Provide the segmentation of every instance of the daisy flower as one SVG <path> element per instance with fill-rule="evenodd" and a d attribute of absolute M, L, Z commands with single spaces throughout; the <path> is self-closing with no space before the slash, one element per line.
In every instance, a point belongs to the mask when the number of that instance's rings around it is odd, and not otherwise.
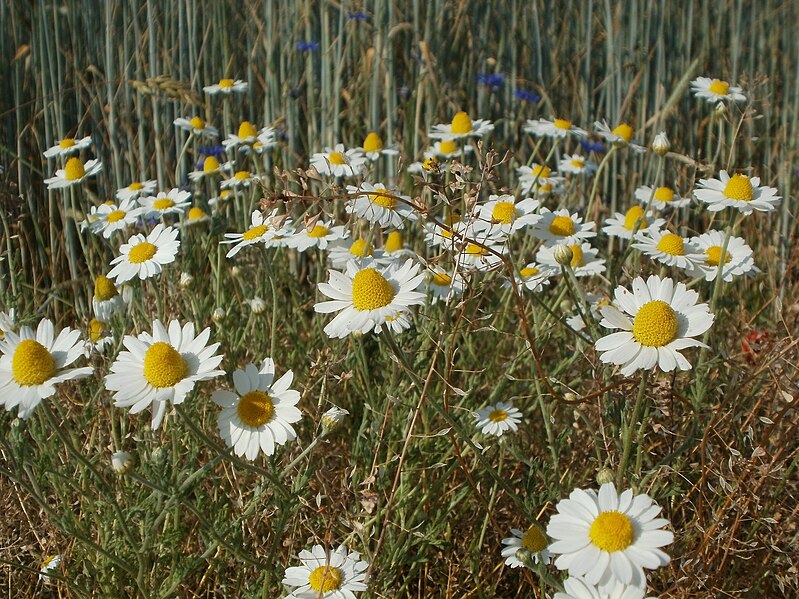
<path fill-rule="evenodd" d="M 723 265 L 721 265 L 723 248 L 726 234 L 722 231 L 710 230 L 699 236 L 691 238 L 690 242 L 700 251 L 704 253 L 704 261 L 699 267 L 708 281 L 715 280 L 721 268 L 723 280 L 727 282 L 732 281 L 734 277 L 744 275 L 753 274 L 760 271 L 754 264 L 753 252 L 742 237 L 730 237 L 724 255 Z"/>
<path fill-rule="evenodd" d="M 504 564 L 514 569 L 525 566 L 516 556 L 518 550 L 523 549 L 529 552 L 532 556 L 534 563 L 539 563 L 548 564 L 550 560 L 549 552 L 547 548 L 548 544 L 548 540 L 541 527 L 536 524 L 532 524 L 526 531 L 512 528 L 510 536 L 501 540 L 502 546 L 501 555 L 505 560 Z"/>
<path fill-rule="evenodd" d="M 187 323 L 181 327 L 177 320 L 172 320 L 166 329 L 159 320 L 154 320 L 152 335 L 145 332 L 136 336 L 126 335 L 123 339 L 124 348 L 111 366 L 111 372 L 105 378 L 106 389 L 114 392 L 115 407 L 131 407 L 130 414 L 136 414 L 152 406 L 151 426 L 154 431 L 159 428 L 163 419 L 168 401 L 175 405 L 182 403 L 198 382 L 212 379 L 226 373 L 215 368 L 222 362 L 223 355 L 214 355 L 220 343 L 207 344 L 210 336 L 210 328 L 205 329 L 196 337 L 194 323 Z"/>
<path fill-rule="evenodd" d="M 479 229 L 486 229 L 508 235 L 535 223 L 539 220 L 540 216 L 535 212 L 540 205 L 540 201 L 530 198 L 526 198 L 517 203 L 513 195 L 489 195 L 489 201 L 481 205 L 476 205 L 474 211 L 475 217 L 474 228 Z"/>
<path fill-rule="evenodd" d="M 426 159 L 435 157 L 443 159 L 450 159 L 460 157 L 462 153 L 467 154 L 473 153 L 474 149 L 472 145 L 465 143 L 461 146 L 454 140 L 437 141 L 422 154 Z"/>
<path fill-rule="evenodd" d="M 519 183 L 522 193 L 526 194 L 538 189 L 546 185 L 553 187 L 561 184 L 563 178 L 552 174 L 551 169 L 544 165 L 539 165 L 535 163 L 531 166 L 521 166 L 516 169 L 519 179 Z"/>
<path fill-rule="evenodd" d="M 194 116 L 189 119 L 182 117 L 176 118 L 173 122 L 174 125 L 179 128 L 190 132 L 197 136 L 202 136 L 212 138 L 216 138 L 219 133 L 217 129 L 207 124 L 205 120 L 198 116 Z"/>
<path fill-rule="evenodd" d="M 544 207 L 540 214 L 541 218 L 531 227 L 530 234 L 544 242 L 545 246 L 550 247 L 557 245 L 572 245 L 580 243 L 589 238 L 596 236 L 595 223 L 591 221 L 584 223 L 577 213 L 570 213 L 568 209 L 563 209 L 553 212 Z"/>
<path fill-rule="evenodd" d="M 230 258 L 236 255 L 239 251 L 245 247 L 261 243 L 266 244 L 274 238 L 277 232 L 276 228 L 272 226 L 273 220 L 277 213 L 277 209 L 275 209 L 267 216 L 262 212 L 258 210 L 253 211 L 251 215 L 251 225 L 248 230 L 242 233 L 227 233 L 223 236 L 227 239 L 219 243 L 222 244 L 236 244 L 227 252 L 226 257 Z"/>
<path fill-rule="evenodd" d="M 694 195 L 700 200 L 708 205 L 708 210 L 714 212 L 722 210 L 726 207 L 732 207 L 738 209 L 742 214 L 747 215 L 755 211 L 771 212 L 780 204 L 781 196 L 777 196 L 777 189 L 772 187 L 760 186 L 760 178 L 739 174 L 729 175 L 725 170 L 721 170 L 718 179 L 699 179 L 699 189 L 694 190 Z"/>
<path fill-rule="evenodd" d="M 173 188 L 168 192 L 160 192 L 155 196 L 140 197 L 138 201 L 143 210 L 145 218 L 151 219 L 164 217 L 168 214 L 182 214 L 185 208 L 190 205 L 190 201 L 191 193 L 177 188 Z"/>
<path fill-rule="evenodd" d="M 241 122 L 237 134 L 229 134 L 227 139 L 223 140 L 222 143 L 226 150 L 234 149 L 240 145 L 252 145 L 258 140 L 258 131 L 252 123 L 246 120 Z"/>
<path fill-rule="evenodd" d="M 44 182 L 48 185 L 48 189 L 53 189 L 64 188 L 81 183 L 85 178 L 94 176 L 102 170 L 102 165 L 99 160 L 94 159 L 88 161 L 84 164 L 78 157 L 72 157 L 67 160 L 64 169 L 57 169 L 55 175 L 51 178 L 45 179 Z"/>
<path fill-rule="evenodd" d="M 208 156 L 203 159 L 202 165 L 202 169 L 192 171 L 187 175 L 192 182 L 197 182 L 204 178 L 218 175 L 229 172 L 233 169 L 233 162 L 231 161 L 221 164 L 215 156 Z"/>
<path fill-rule="evenodd" d="M 646 587 L 642 586 L 626 585 L 619 583 L 612 585 L 606 589 L 601 590 L 584 579 L 579 577 L 569 577 L 563 582 L 564 592 L 556 592 L 553 599 L 643 599 L 646 592 Z M 650 599 L 656 599 L 652 597 Z"/>
<path fill-rule="evenodd" d="M 219 195 L 211 198 L 208 201 L 209 206 L 213 208 L 218 206 L 222 206 L 229 200 L 234 197 L 232 189 L 225 189 L 220 191 Z"/>
<path fill-rule="evenodd" d="M 210 221 L 211 217 L 199 206 L 193 206 L 188 211 L 185 218 L 182 223 L 177 225 L 182 228 L 196 225 Z"/>
<path fill-rule="evenodd" d="M 418 255 L 412 250 L 405 247 L 405 243 L 402 232 L 398 230 L 393 230 L 386 235 L 383 245 L 383 250 L 386 261 L 390 260 L 396 262 L 403 258 L 410 258 L 415 260 L 419 259 Z"/>
<path fill-rule="evenodd" d="M 431 299 L 430 304 L 436 304 L 439 300 L 448 303 L 452 298 L 459 297 L 463 292 L 466 285 L 466 281 L 460 273 L 456 272 L 451 273 L 440 267 L 436 266 L 431 266 L 426 274 L 425 285 L 426 292 L 430 295 Z"/>
<path fill-rule="evenodd" d="M 496 233 L 485 230 L 468 229 L 463 234 L 466 240 L 461 246 L 458 254 L 455 258 L 457 269 L 488 271 L 499 265 L 502 261 L 501 256 L 507 252 L 507 247 L 505 243 L 506 236 L 498 232 Z"/>
<path fill-rule="evenodd" d="M 480 119 L 473 121 L 466 112 L 460 111 L 454 115 L 451 123 L 439 124 L 432 127 L 429 137 L 433 139 L 440 139 L 444 141 L 451 141 L 473 136 L 476 137 L 481 137 L 493 131 L 494 126 L 490 121 Z"/>
<path fill-rule="evenodd" d="M 294 374 L 290 369 L 276 381 L 273 359 L 267 357 L 259 368 L 252 364 L 247 364 L 244 369 L 236 369 L 233 374 L 234 392 L 222 390 L 215 391 L 211 399 L 223 409 L 218 418 L 219 433 L 237 456 L 244 456 L 249 460 L 255 460 L 260 450 L 269 457 L 274 454 L 276 445 L 283 445 L 296 438 L 295 430 L 291 425 L 299 421 L 303 415 L 296 406 L 300 399 L 300 392 L 290 389 Z"/>
<path fill-rule="evenodd" d="M 365 261 L 372 260 L 376 263 L 382 265 L 388 265 L 394 261 L 388 260 L 383 250 L 374 248 L 373 244 L 362 238 L 359 238 L 352 241 L 346 240 L 346 243 L 330 247 L 328 257 L 334 269 L 343 269 L 349 261 L 354 261 L 359 264 Z"/>
<path fill-rule="evenodd" d="M 634 232 L 651 229 L 658 229 L 665 224 L 666 220 L 659 218 L 652 219 L 652 215 L 645 212 L 640 206 L 634 205 L 625 213 L 615 213 L 615 217 L 606 218 L 605 225 L 601 230 L 608 235 L 617 237 L 628 240 L 632 239 Z"/>
<path fill-rule="evenodd" d="M 595 132 L 606 141 L 618 147 L 629 147 L 638 152 L 644 152 L 645 148 L 633 142 L 634 130 L 632 126 L 626 123 L 621 123 L 611 130 L 611 129 L 605 120 L 594 122 Z"/>
<path fill-rule="evenodd" d="M 278 133 L 276 129 L 272 127 L 263 127 L 258 133 L 258 135 L 255 141 L 252 145 L 252 148 L 256 153 L 261 154 L 266 151 L 271 149 L 278 145 Z"/>
<path fill-rule="evenodd" d="M 691 201 L 691 197 L 681 198 L 679 194 L 671 188 L 666 186 L 662 186 L 655 188 L 648 186 L 641 186 L 636 189 L 634 195 L 635 199 L 644 204 L 649 204 L 656 209 L 663 210 L 667 208 L 680 208 L 689 205 Z"/>
<path fill-rule="evenodd" d="M 92 302 L 93 311 L 97 319 L 103 322 L 109 322 L 115 313 L 123 310 L 126 304 L 113 281 L 104 275 L 99 275 L 95 280 Z"/>
<path fill-rule="evenodd" d="M 101 354 L 108 348 L 113 346 L 114 341 L 114 337 L 107 323 L 97 319 L 93 319 L 89 322 L 88 331 L 88 336 L 84 343 L 84 356 L 88 358 L 95 352 Z"/>
<path fill-rule="evenodd" d="M 477 427 L 481 433 L 499 437 L 509 430 L 514 432 L 518 430 L 518 425 L 521 420 L 521 412 L 513 406 L 511 402 L 498 402 L 497 404 L 485 406 L 473 414 L 475 418 Z"/>
<path fill-rule="evenodd" d="M 404 228 L 405 220 L 416 220 L 412 205 L 409 205 L 410 197 L 401 195 L 394 191 L 388 191 L 384 185 L 379 183 L 373 185 L 368 183 L 362 183 L 358 186 L 347 185 L 347 190 L 350 195 L 356 195 L 353 199 L 349 200 L 346 206 L 346 211 L 351 214 L 355 214 L 371 223 L 376 223 L 382 227 Z"/>
<path fill-rule="evenodd" d="M 285 599 L 355 599 L 355 593 L 367 590 L 367 571 L 369 564 L 361 559 L 359 552 L 350 552 L 343 544 L 330 553 L 321 545 L 314 545 L 310 551 L 304 550 L 298 553 L 302 566 L 287 568 L 282 583 L 291 587 L 298 587 Z"/>
<path fill-rule="evenodd" d="M 570 136 L 581 138 L 587 136 L 587 131 L 576 127 L 571 121 L 556 118 L 552 121 L 544 119 L 527 120 L 523 128 L 523 132 L 539 137 L 549 137 L 555 139 L 564 139 Z"/>
<path fill-rule="evenodd" d="M 679 351 L 691 347 L 708 347 L 693 338 L 702 334 L 713 324 L 714 315 L 710 313 L 707 304 L 697 304 L 698 294 L 681 283 L 674 284 L 673 279 L 651 275 L 646 282 L 639 276 L 632 282 L 632 292 L 620 286 L 615 289 L 615 306 L 607 306 L 600 310 L 603 318 L 599 325 L 609 329 L 622 329 L 596 341 L 595 348 L 602 353 L 600 358 L 603 363 L 622 365 L 621 374 L 629 376 L 639 369 L 651 370 L 656 366 L 666 372 L 691 369 L 691 365 Z"/>
<path fill-rule="evenodd" d="M 459 239 L 466 227 L 463 222 L 452 217 L 444 219 L 442 223 L 446 228 L 435 222 L 424 224 L 425 234 L 425 244 L 431 247 L 435 247 L 439 246 L 449 251 L 455 251 Z"/>
<path fill-rule="evenodd" d="M 62 562 L 62 555 L 50 555 L 43 560 L 40 566 L 38 580 L 47 584 L 51 582 L 50 574 L 58 570 Z"/>
<path fill-rule="evenodd" d="M 685 270 L 690 274 L 695 272 L 698 265 L 704 261 L 704 257 L 699 249 L 688 240 L 670 231 L 650 228 L 635 234 L 636 243 L 632 243 L 632 247 L 639 250 L 663 264 L 676 267 Z"/>
<path fill-rule="evenodd" d="M 560 272 L 556 267 L 533 262 L 520 269 L 516 273 L 516 282 L 531 291 L 539 291 L 550 284 L 550 279 Z M 504 287 L 511 287 L 510 280 L 506 280 L 503 284 Z"/>
<path fill-rule="evenodd" d="M 327 433 L 338 427 L 346 418 L 350 414 L 347 410 L 334 405 L 323 414 L 320 419 L 323 430 Z"/>
<path fill-rule="evenodd" d="M 249 187 L 254 182 L 260 181 L 260 177 L 249 172 L 251 171 L 241 170 L 235 173 L 231 178 L 222 181 L 220 188 L 224 190 L 224 189 L 244 187 Z"/>
<path fill-rule="evenodd" d="M 115 279 L 117 284 L 123 283 L 137 276 L 142 280 L 155 276 L 161 272 L 164 265 L 173 262 L 180 245 L 177 229 L 159 223 L 146 237 L 142 234 L 136 234 L 120 247 L 120 255 L 111 262 L 113 266 L 107 277 Z"/>
<path fill-rule="evenodd" d="M 395 148 L 389 147 L 385 147 L 382 138 L 375 132 L 369 132 L 363 142 L 363 146 L 360 148 L 367 159 L 373 162 L 377 160 L 381 155 L 392 156 L 400 154 Z"/>
<path fill-rule="evenodd" d="M 121 200 L 118 206 L 113 203 L 105 203 L 92 208 L 88 220 L 90 230 L 95 234 L 101 234 L 105 239 L 109 239 L 115 231 L 120 231 L 136 223 L 143 210 L 138 205 L 134 199 Z"/>
<path fill-rule="evenodd" d="M 317 221 L 310 229 L 307 227 L 300 227 L 287 241 L 287 246 L 302 252 L 314 247 L 324 250 L 328 248 L 329 244 L 338 242 L 349 237 L 343 225 L 334 225 L 332 221 Z"/>
<path fill-rule="evenodd" d="M 318 283 L 319 291 L 332 300 L 314 304 L 314 310 L 318 313 L 339 313 L 324 327 L 324 333 L 333 338 L 342 338 L 354 332 L 367 333 L 380 327 L 390 318 L 396 318 L 398 313 L 409 310 L 410 306 L 424 304 L 425 294 L 416 290 L 424 280 L 424 273 L 419 274 L 419 265 L 408 260 L 399 268 L 391 265 L 379 271 L 371 260 L 359 265 L 354 261 L 348 262 L 344 273 L 333 270 L 329 271 L 329 283 Z"/>
<path fill-rule="evenodd" d="M 558 163 L 558 173 L 561 174 L 565 173 L 577 175 L 591 175 L 596 170 L 597 166 L 594 162 L 587 159 L 579 154 L 569 155 L 565 154 Z"/>
<path fill-rule="evenodd" d="M 80 339 L 80 331 L 67 328 L 60 330 L 56 336 L 52 321 L 44 319 L 39 322 L 36 332 L 27 326 L 21 326 L 19 333 L 6 330 L 0 344 L 0 403 L 8 410 L 18 406 L 18 418 L 27 419 L 42 400 L 56 394 L 55 385 L 70 380 L 84 378 L 90 375 L 94 370 L 90 367 L 64 369 L 83 354 L 83 344 Z"/>
<path fill-rule="evenodd" d="M 118 189 L 116 193 L 117 200 L 122 201 L 136 198 L 140 196 L 150 195 L 156 190 L 157 184 L 157 180 L 147 180 L 145 181 L 136 181 L 125 187 Z"/>
<path fill-rule="evenodd" d="M 346 150 L 344 145 L 339 143 L 332 148 L 326 147 L 324 152 L 314 153 L 310 161 L 310 165 L 316 169 L 319 174 L 337 177 L 351 177 L 360 175 L 366 162 L 366 158 L 360 148 L 355 148 Z"/>
<path fill-rule="evenodd" d="M 572 256 L 570 264 L 575 276 L 580 277 L 592 276 L 600 274 L 606 270 L 605 264 L 605 260 L 597 258 L 598 250 L 592 247 L 589 243 L 585 242 L 566 246 L 571 250 Z M 555 257 L 555 252 L 558 246 L 550 247 L 542 246 L 536 254 L 536 261 L 541 264 L 547 266 L 560 270 L 560 265 Z"/>
<path fill-rule="evenodd" d="M 248 87 L 248 83 L 241 80 L 227 79 L 221 79 L 218 83 L 203 87 L 204 92 L 210 95 L 215 95 L 219 94 L 228 95 L 232 93 L 243 93 L 247 91 Z"/>
<path fill-rule="evenodd" d="M 732 102 L 742 102 L 746 101 L 746 97 L 742 92 L 742 88 L 736 86 L 732 86 L 725 81 L 706 77 L 699 77 L 691 82 L 691 90 L 696 98 L 704 99 L 709 103 L 714 104 L 725 101 Z"/>
<path fill-rule="evenodd" d="M 65 138 L 61 140 L 55 145 L 47 149 L 43 154 L 45 158 L 52 158 L 58 156 L 67 156 L 90 146 L 92 142 L 91 137 L 87 136 L 81 139 Z"/>

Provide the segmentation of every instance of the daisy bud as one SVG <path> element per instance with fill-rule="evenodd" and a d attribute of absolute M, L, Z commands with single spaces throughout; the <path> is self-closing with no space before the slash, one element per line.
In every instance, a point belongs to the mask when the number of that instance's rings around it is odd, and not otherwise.
<path fill-rule="evenodd" d="M 218 323 L 224 320 L 226 316 L 226 313 L 225 309 L 221 307 L 217 307 L 212 314 L 212 320 L 217 323 Z"/>
<path fill-rule="evenodd" d="M 128 285 L 122 286 L 122 294 L 123 300 L 126 305 L 130 305 L 132 303 L 133 299 L 134 292 L 132 287 Z"/>
<path fill-rule="evenodd" d="M 323 431 L 326 435 L 327 434 L 336 428 L 346 417 L 349 413 L 347 410 L 334 406 L 323 414 L 321 420 Z"/>
<path fill-rule="evenodd" d="M 555 260 L 559 265 L 564 266 L 570 266 L 573 258 L 573 251 L 568 245 L 562 244 L 556 246 L 553 252 L 553 256 Z"/>
<path fill-rule="evenodd" d="M 523 547 L 520 547 L 515 554 L 516 559 L 520 562 L 527 568 L 532 570 L 535 566 L 534 555 L 531 551 Z"/>
<path fill-rule="evenodd" d="M 117 451 L 111 455 L 111 464 L 113 471 L 120 475 L 123 475 L 129 471 L 134 464 L 134 462 L 130 454 L 124 451 Z"/>
<path fill-rule="evenodd" d="M 717 117 L 721 117 L 725 114 L 727 110 L 726 105 L 722 102 L 718 102 L 715 107 L 714 112 Z"/>
<path fill-rule="evenodd" d="M 247 301 L 254 315 L 258 315 L 263 314 L 266 310 L 267 306 L 265 300 L 257 296 L 252 299 Z"/>
<path fill-rule="evenodd" d="M 610 468 L 604 467 L 597 472 L 596 477 L 596 481 L 600 486 L 607 483 L 613 482 L 614 478 L 614 472 Z"/>
<path fill-rule="evenodd" d="M 577 396 L 575 393 L 571 392 L 565 392 L 563 398 L 564 396 L 564 401 L 566 401 L 570 403 L 573 403 L 577 401 Z"/>
<path fill-rule="evenodd" d="M 182 272 L 180 276 L 179 283 L 180 287 L 185 289 L 192 285 L 194 281 L 194 277 L 190 274 L 186 272 Z"/>
<path fill-rule="evenodd" d="M 240 273 L 241 269 L 237 266 L 233 266 L 230 271 L 232 277 L 237 277 Z"/>
<path fill-rule="evenodd" d="M 671 145 L 667 137 L 665 132 L 659 132 L 656 136 L 652 144 L 652 150 L 659 155 L 664 156 L 671 149 Z"/>

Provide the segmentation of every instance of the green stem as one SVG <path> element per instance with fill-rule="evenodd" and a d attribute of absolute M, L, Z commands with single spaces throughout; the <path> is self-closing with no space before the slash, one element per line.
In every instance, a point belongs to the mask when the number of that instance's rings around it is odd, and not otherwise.
<path fill-rule="evenodd" d="M 624 414 L 622 414 L 622 437 L 623 451 L 616 477 L 616 483 L 617 487 L 621 487 L 629 462 L 632 448 L 633 432 L 635 429 L 635 425 L 639 418 L 643 407 L 646 394 L 646 388 L 648 383 L 650 371 L 646 370 L 642 376 L 638 392 L 632 413 L 629 422 L 625 425 Z"/>

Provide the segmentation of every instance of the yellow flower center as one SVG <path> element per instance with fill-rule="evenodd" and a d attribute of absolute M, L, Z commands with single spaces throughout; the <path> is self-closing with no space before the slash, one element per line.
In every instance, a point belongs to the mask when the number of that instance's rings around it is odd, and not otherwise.
<path fill-rule="evenodd" d="M 175 205 L 171 199 L 167 198 L 159 198 L 153 202 L 153 208 L 157 210 L 163 211 L 169 209 Z"/>
<path fill-rule="evenodd" d="M 188 220 L 198 220 L 204 218 L 206 215 L 202 209 L 198 207 L 192 207 L 188 213 Z"/>
<path fill-rule="evenodd" d="M 242 396 L 239 401 L 237 407 L 237 412 L 239 417 L 244 424 L 253 428 L 259 427 L 271 421 L 275 415 L 275 411 L 273 403 L 269 395 L 263 392 L 257 391 L 252 391 Z"/>
<path fill-rule="evenodd" d="M 91 319 L 89 326 L 89 337 L 92 342 L 97 343 L 103 336 L 107 329 L 107 325 L 103 322 L 96 319 Z"/>
<path fill-rule="evenodd" d="M 433 285 L 440 286 L 449 286 L 452 281 L 451 277 L 445 273 L 434 273 L 430 279 Z"/>
<path fill-rule="evenodd" d="M 706 258 L 706 264 L 713 266 L 717 266 L 721 263 L 722 257 L 722 246 L 712 246 L 705 250 Z M 731 259 L 729 252 L 724 252 L 724 264 L 729 263 Z"/>
<path fill-rule="evenodd" d="M 364 257 L 373 255 L 373 248 L 372 244 L 367 244 L 366 240 L 362 239 L 357 239 L 359 240 L 354 241 L 350 247 L 349 251 L 352 255 L 363 258 Z"/>
<path fill-rule="evenodd" d="M 12 361 L 12 375 L 19 386 L 37 386 L 42 384 L 53 376 L 55 372 L 55 362 L 49 351 L 40 343 L 32 339 L 24 339 L 17 345 Z"/>
<path fill-rule="evenodd" d="M 469 243 L 465 249 L 465 254 L 472 256 L 484 256 L 489 252 L 484 248 L 473 243 Z"/>
<path fill-rule="evenodd" d="M 667 254 L 675 256 L 681 256 L 685 255 L 684 241 L 682 237 L 673 233 L 666 233 L 657 244 L 657 249 Z"/>
<path fill-rule="evenodd" d="M 79 158 L 73 157 L 66 162 L 65 169 L 65 176 L 66 180 L 73 181 L 81 179 L 85 176 L 85 169 L 83 164 Z"/>
<path fill-rule="evenodd" d="M 106 218 L 107 222 L 112 223 L 117 222 L 121 220 L 126 216 L 126 212 L 118 209 L 109 213 Z"/>
<path fill-rule="evenodd" d="M 714 79 L 711 83 L 709 87 L 709 91 L 715 94 L 720 95 L 727 95 L 729 91 L 729 83 L 716 79 Z"/>
<path fill-rule="evenodd" d="M 549 177 L 551 173 L 551 169 L 544 165 L 534 165 L 532 168 L 532 177 L 539 179 L 545 179 Z"/>
<path fill-rule="evenodd" d="M 385 251 L 389 253 L 393 253 L 402 249 L 403 247 L 403 237 L 399 231 L 393 231 L 388 234 L 384 246 Z"/>
<path fill-rule="evenodd" d="M 656 189 L 653 196 L 655 200 L 666 203 L 674 201 L 674 192 L 671 188 L 662 186 Z"/>
<path fill-rule="evenodd" d="M 220 163 L 214 156 L 209 156 L 204 159 L 203 165 L 203 172 L 206 173 L 216 172 L 220 167 Z"/>
<path fill-rule="evenodd" d="M 94 299 L 98 301 L 107 301 L 118 295 L 118 290 L 112 281 L 107 277 L 103 275 L 99 275 L 95 281 L 94 292 Z"/>
<path fill-rule="evenodd" d="M 574 234 L 575 230 L 575 225 L 573 220 L 567 216 L 557 216 L 553 218 L 548 230 L 554 235 L 561 237 L 566 237 Z"/>
<path fill-rule="evenodd" d="M 61 140 L 58 145 L 62 149 L 67 149 L 75 146 L 76 144 L 75 140 L 72 138 L 68 138 Z"/>
<path fill-rule="evenodd" d="M 530 552 L 537 553 L 543 551 L 548 545 L 548 541 L 545 535 L 537 525 L 532 524 L 523 535 L 521 541 L 521 545 Z"/>
<path fill-rule="evenodd" d="M 235 173 L 234 178 L 239 181 L 243 181 L 249 179 L 251 175 L 249 171 L 248 171 L 242 170 L 244 171 L 239 171 Z"/>
<path fill-rule="evenodd" d="M 206 122 L 201 118 L 196 116 L 190 119 L 189 123 L 192 128 L 201 130 L 206 127 Z"/>
<path fill-rule="evenodd" d="M 238 138 L 252 138 L 257 136 L 257 130 L 251 122 L 247 121 L 243 121 L 240 125 L 238 132 Z"/>
<path fill-rule="evenodd" d="M 249 229 L 243 234 L 242 239 L 245 240 L 250 241 L 258 238 L 265 234 L 269 227 L 265 224 L 263 224 L 254 226 Z"/>
<path fill-rule="evenodd" d="M 585 266 L 584 254 L 581 246 L 578 244 L 569 246 L 572 251 L 572 259 L 570 264 L 572 268 L 579 268 Z"/>
<path fill-rule="evenodd" d="M 385 208 L 390 209 L 394 209 L 397 203 L 395 199 L 387 192 L 378 191 L 378 192 L 371 194 L 367 194 L 371 202 Z"/>
<path fill-rule="evenodd" d="M 146 380 L 155 388 L 161 388 L 172 387 L 185 378 L 188 373 L 188 367 L 183 357 L 172 345 L 164 342 L 155 342 L 145 352 L 143 373 Z"/>
<path fill-rule="evenodd" d="M 751 201 L 753 198 L 754 191 L 749 177 L 745 175 L 735 174 L 727 183 L 723 193 L 727 198 L 740 201 Z"/>
<path fill-rule="evenodd" d="M 518 212 L 515 208 L 515 204 L 512 202 L 498 202 L 494 207 L 492 211 L 492 219 L 503 224 L 510 224 L 518 217 Z"/>
<path fill-rule="evenodd" d="M 232 88 L 234 84 L 234 80 L 232 79 L 221 79 L 218 84 L 220 88 L 223 88 L 228 89 Z"/>
<path fill-rule="evenodd" d="M 143 189 L 144 185 L 140 182 L 132 182 L 127 188 L 131 191 L 138 191 L 142 189 Z"/>
<path fill-rule="evenodd" d="M 329 153 L 328 157 L 328 161 L 332 164 L 339 165 L 345 165 L 346 163 L 345 157 L 343 153 L 338 151 L 334 151 Z"/>
<path fill-rule="evenodd" d="M 382 150 L 384 146 L 382 140 L 378 134 L 374 132 L 370 132 L 365 138 L 363 143 L 363 147 L 365 151 L 370 153 L 374 152 L 378 152 Z"/>
<path fill-rule="evenodd" d="M 379 272 L 372 268 L 366 268 L 358 272 L 353 279 L 352 291 L 354 307 L 360 311 L 374 310 L 385 306 L 391 303 L 395 296 L 395 292 L 390 282 L 383 277 Z"/>
<path fill-rule="evenodd" d="M 599 514 L 592 524 L 589 530 L 589 536 L 593 544 L 603 551 L 612 552 L 624 550 L 632 544 L 634 535 L 632 523 L 629 517 L 619 512 L 613 511 L 607 511 Z"/>
<path fill-rule="evenodd" d="M 564 119 L 554 119 L 553 125 L 558 128 L 564 130 L 570 130 L 572 126 L 572 122 Z"/>
<path fill-rule="evenodd" d="M 508 419 L 508 414 L 505 410 L 499 409 L 495 409 L 489 413 L 488 418 L 492 422 L 500 422 L 504 421 Z"/>
<path fill-rule="evenodd" d="M 451 122 L 451 133 L 456 134 L 465 134 L 471 132 L 473 129 L 471 120 L 467 113 L 461 110 L 460 112 L 456 113 Z"/>
<path fill-rule="evenodd" d="M 525 267 L 520 270 L 520 276 L 526 279 L 537 275 L 541 272 L 538 268 L 532 267 Z"/>
<path fill-rule="evenodd" d="M 325 593 L 341 588 L 343 576 L 340 569 L 327 565 L 318 567 L 312 571 L 309 577 L 309 584 L 311 588 L 319 593 Z"/>
<path fill-rule="evenodd" d="M 583 168 L 585 165 L 585 161 L 581 158 L 575 158 L 570 161 L 571 166 L 578 168 Z"/>
<path fill-rule="evenodd" d="M 433 157 L 428 157 L 430 158 L 425 159 L 422 164 L 422 168 L 426 171 L 431 172 L 439 172 L 439 162 L 437 158 Z"/>
<path fill-rule="evenodd" d="M 668 303 L 661 300 L 655 300 L 646 303 L 640 308 L 634 319 L 633 328 L 633 336 L 641 345 L 652 347 L 661 347 L 667 345 L 676 337 L 678 325 L 677 314 Z"/>
<path fill-rule="evenodd" d="M 457 146 L 457 142 L 453 141 L 442 141 L 439 146 L 439 150 L 441 154 L 452 154 L 456 152 L 458 148 Z"/>
<path fill-rule="evenodd" d="M 639 206 L 633 206 L 626 212 L 625 216 L 624 227 L 629 230 L 634 230 L 637 226 L 642 229 L 648 227 L 648 222 L 645 218 L 643 209 Z"/>
<path fill-rule="evenodd" d="M 314 238 L 320 238 L 324 237 L 328 234 L 329 230 L 328 228 L 322 225 L 316 224 L 311 231 L 307 233 L 309 237 Z"/>
<path fill-rule="evenodd" d="M 620 137 L 626 142 L 630 142 L 632 139 L 634 131 L 632 127 L 626 123 L 622 123 L 613 129 L 612 133 Z"/>
<path fill-rule="evenodd" d="M 151 259 L 157 251 L 157 248 L 154 244 L 144 241 L 135 246 L 129 251 L 128 258 L 129 262 L 136 264 L 139 264 Z"/>

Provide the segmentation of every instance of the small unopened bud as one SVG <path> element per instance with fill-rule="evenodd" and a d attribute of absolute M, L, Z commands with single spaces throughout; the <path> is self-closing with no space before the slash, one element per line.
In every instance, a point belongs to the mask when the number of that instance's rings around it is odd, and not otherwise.
<path fill-rule="evenodd" d="M 571 248 L 567 245 L 562 244 L 556 246 L 553 251 L 553 256 L 555 260 L 558 264 L 562 266 L 566 266 L 570 265 L 573 258 L 573 252 Z"/>
<path fill-rule="evenodd" d="M 179 283 L 180 287 L 185 288 L 183 289 L 190 287 L 194 281 L 194 277 L 190 274 L 186 272 L 182 272 L 180 276 Z"/>
<path fill-rule="evenodd" d="M 714 112 L 717 117 L 721 117 L 722 116 L 727 112 L 727 108 L 725 104 L 722 102 L 718 102 L 715 107 Z"/>
<path fill-rule="evenodd" d="M 226 318 L 226 313 L 225 309 L 221 307 L 217 307 L 212 314 L 212 320 L 217 323 L 222 321 Z"/>
<path fill-rule="evenodd" d="M 232 277 L 238 277 L 241 271 L 240 267 L 236 266 L 233 266 L 230 271 Z"/>
<path fill-rule="evenodd" d="M 534 557 L 534 553 L 523 547 L 520 547 L 515 553 L 516 559 L 523 564 L 526 568 L 530 569 L 534 569 L 535 563 Z"/>
<path fill-rule="evenodd" d="M 261 298 L 256 296 L 247 302 L 252 310 L 253 314 L 258 315 L 263 314 L 267 309 L 266 302 Z"/>
<path fill-rule="evenodd" d="M 348 410 L 334 406 L 328 410 L 321 416 L 321 421 L 324 433 L 328 433 L 336 428 L 349 414 Z"/>
<path fill-rule="evenodd" d="M 665 132 L 661 132 L 656 135 L 654 140 L 652 144 L 652 150 L 659 155 L 663 156 L 671 150 L 671 145 L 669 141 Z"/>
<path fill-rule="evenodd" d="M 610 468 L 604 467 L 597 472 L 596 477 L 596 481 L 600 486 L 610 482 L 614 482 L 614 472 Z"/>
<path fill-rule="evenodd" d="M 565 392 L 563 398 L 564 396 L 564 400 L 570 403 L 572 403 L 576 402 L 577 398 L 576 394 L 572 392 Z"/>
<path fill-rule="evenodd" d="M 130 454 L 124 451 L 117 451 L 111 455 L 111 464 L 113 471 L 120 475 L 123 475 L 129 471 L 134 464 L 133 460 Z"/>

